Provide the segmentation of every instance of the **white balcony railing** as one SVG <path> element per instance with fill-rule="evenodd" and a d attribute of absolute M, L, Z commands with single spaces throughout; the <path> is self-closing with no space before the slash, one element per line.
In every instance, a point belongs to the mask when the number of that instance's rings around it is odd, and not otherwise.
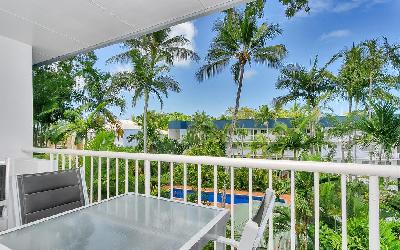
<path fill-rule="evenodd" d="M 268 186 L 272 188 L 273 180 L 272 176 L 273 171 L 280 170 L 290 171 L 290 249 L 294 250 L 296 246 L 296 232 L 295 195 L 296 191 L 295 172 L 309 172 L 314 174 L 314 224 L 315 228 L 314 241 L 314 249 L 319 249 L 320 209 L 320 174 L 336 174 L 341 176 L 341 202 L 342 242 L 342 249 L 347 249 L 347 234 L 346 187 L 350 176 L 362 176 L 369 179 L 369 249 L 379 249 L 380 245 L 379 224 L 379 199 L 380 195 L 379 184 L 379 177 L 385 177 L 400 178 L 400 168 L 396 166 L 317 162 L 270 160 L 238 158 L 152 154 L 100 151 L 68 150 L 33 148 L 23 150 L 27 153 L 40 153 L 49 155 L 50 160 L 55 160 L 61 169 L 76 167 L 84 167 L 91 170 L 87 175 L 90 202 L 102 200 L 102 186 L 106 187 L 105 197 L 110 197 L 110 171 L 115 171 L 115 192 L 117 196 L 122 188 L 125 192 L 132 190 L 139 193 L 139 165 L 143 164 L 144 182 L 144 194 L 151 195 L 151 176 L 157 176 L 156 192 L 159 197 L 163 189 L 161 182 L 161 164 L 169 163 L 169 186 L 170 198 L 174 198 L 173 188 L 174 184 L 174 165 L 179 164 L 183 165 L 183 200 L 188 203 L 188 164 L 197 166 L 197 191 L 197 202 L 202 203 L 201 191 L 202 187 L 202 169 L 207 168 L 213 168 L 213 191 L 214 199 L 213 206 L 217 206 L 218 182 L 218 167 L 225 167 L 229 172 L 229 181 L 227 185 L 230 189 L 231 202 L 230 207 L 231 215 L 230 230 L 232 239 L 234 235 L 235 221 L 234 212 L 234 196 L 235 170 L 241 168 L 248 168 L 249 219 L 252 215 L 253 207 L 253 169 L 263 169 L 268 171 Z M 273 249 L 274 230 L 272 218 L 269 224 L 269 249 Z M 105 161 L 106 174 L 102 173 L 102 165 Z M 151 170 L 151 162 L 156 162 L 155 167 Z M 129 188 L 130 183 L 134 184 L 134 189 Z M 97 188 L 93 185 L 97 178 Z M 111 166 L 110 159 L 116 164 Z M 133 175 L 128 171 L 133 168 Z M 124 169 L 124 173 L 120 173 L 120 169 Z M 130 176 L 133 181 L 128 181 Z M 119 187 L 121 182 L 124 187 Z M 95 172 L 97 169 L 97 177 Z"/>

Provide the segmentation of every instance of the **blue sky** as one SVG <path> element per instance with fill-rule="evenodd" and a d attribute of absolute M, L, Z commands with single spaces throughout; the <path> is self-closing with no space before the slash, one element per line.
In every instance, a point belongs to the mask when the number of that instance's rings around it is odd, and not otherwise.
<path fill-rule="evenodd" d="M 325 63 L 333 54 L 346 47 L 364 40 L 383 36 L 388 37 L 390 42 L 400 43 L 400 0 L 348 0 L 344 1 L 324 0 L 311 0 L 311 14 L 299 13 L 295 18 L 287 19 L 284 15 L 284 10 L 277 0 L 268 0 L 265 9 L 265 18 L 270 22 L 280 24 L 284 34 L 269 42 L 272 44 L 284 43 L 289 51 L 284 63 L 298 63 L 309 66 L 311 61 L 317 54 L 321 64 Z M 164 103 L 163 112 L 181 112 L 187 114 L 192 114 L 197 111 L 205 111 L 211 115 L 218 116 L 234 103 L 236 88 L 232 80 L 229 68 L 215 78 L 199 83 L 195 79 L 194 75 L 198 68 L 202 65 L 202 61 L 198 63 L 180 63 L 174 67 L 171 73 L 181 85 L 183 91 L 179 94 L 171 93 Z M 270 69 L 265 66 L 253 64 L 251 68 L 246 69 L 243 92 L 240 105 L 255 108 L 264 104 L 271 104 L 274 97 L 284 94 L 284 91 L 279 91 L 275 89 L 276 80 L 279 75 L 279 71 L 275 69 Z M 193 41 L 193 49 L 204 59 L 210 42 L 215 34 L 211 31 L 214 21 L 220 17 L 220 12 L 206 17 L 202 17 L 174 28 L 174 32 L 178 34 L 184 34 Z M 104 61 L 121 50 L 120 45 L 113 45 L 96 51 L 99 58 L 97 65 L 101 69 L 113 72 L 125 69 L 126 65 L 106 65 Z M 135 108 L 131 106 L 129 93 L 124 93 L 128 103 L 127 110 L 121 114 L 117 112 L 120 118 L 128 118 L 142 113 L 144 103 L 138 102 Z M 343 114 L 347 108 L 347 104 L 342 101 L 334 101 L 331 105 L 336 114 Z M 160 110 L 160 105 L 153 97 L 150 101 L 150 108 Z M 329 68 L 335 72 L 338 67 L 338 62 Z"/>

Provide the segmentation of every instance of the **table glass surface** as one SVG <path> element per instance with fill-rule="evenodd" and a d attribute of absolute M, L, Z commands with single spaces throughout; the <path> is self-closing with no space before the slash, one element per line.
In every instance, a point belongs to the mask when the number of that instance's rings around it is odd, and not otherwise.
<path fill-rule="evenodd" d="M 221 210 L 207 208 L 159 199 L 146 197 L 139 195 L 129 194 L 76 211 L 5 234 L 0 236 L 0 243 L 14 250 L 25 249 L 179 249 L 197 233 L 221 212 Z"/>

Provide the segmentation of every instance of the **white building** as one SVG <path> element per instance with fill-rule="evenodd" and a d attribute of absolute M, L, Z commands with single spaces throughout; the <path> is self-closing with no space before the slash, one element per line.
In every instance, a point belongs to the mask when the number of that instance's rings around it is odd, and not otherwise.
<path fill-rule="evenodd" d="M 242 151 L 240 144 L 243 142 L 245 145 L 243 152 L 244 157 L 249 156 L 253 154 L 247 145 L 255 140 L 256 136 L 261 134 L 271 141 L 273 141 L 275 137 L 271 132 L 277 123 L 282 123 L 286 125 L 290 128 L 291 126 L 291 122 L 289 118 L 280 118 L 275 120 L 271 119 L 266 124 L 261 124 L 253 119 L 243 119 L 237 121 L 237 127 L 247 131 L 241 135 L 235 135 L 233 139 L 234 145 L 234 154 L 241 157 Z M 340 162 L 348 155 L 348 150 L 343 147 L 347 139 L 334 138 L 330 138 L 330 142 L 335 146 L 332 148 L 322 148 L 322 156 L 326 157 L 333 152 L 333 156 L 332 157 L 335 162 Z M 190 125 L 190 121 L 169 121 L 168 134 L 169 138 L 178 140 L 182 140 L 187 133 L 187 131 Z M 370 149 L 362 147 L 358 145 L 353 147 L 351 155 L 356 162 L 363 163 L 369 163 L 371 159 L 370 156 Z M 215 120 L 214 123 L 218 129 L 223 129 L 232 122 L 229 120 Z M 321 126 L 325 129 L 331 128 L 331 122 L 326 118 L 322 118 L 320 121 Z M 392 161 L 396 161 L 400 158 L 397 148 L 394 148 L 391 159 Z M 283 159 L 293 159 L 293 152 L 289 150 L 286 150 L 283 155 Z M 342 115 L 335 118 L 341 120 L 342 119 Z M 256 153 L 260 156 L 262 152 L 260 150 Z"/>
<path fill-rule="evenodd" d="M 116 145 L 118 146 L 131 147 L 137 146 L 137 141 L 135 140 L 130 140 L 130 137 L 137 134 L 138 132 L 142 130 L 141 126 L 131 120 L 118 120 L 120 124 L 123 131 L 123 136 L 120 138 L 116 137 L 115 144 Z"/>

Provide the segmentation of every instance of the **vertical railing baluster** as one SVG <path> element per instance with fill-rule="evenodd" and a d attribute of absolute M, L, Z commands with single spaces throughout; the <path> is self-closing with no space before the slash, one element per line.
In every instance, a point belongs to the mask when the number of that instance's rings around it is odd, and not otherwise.
<path fill-rule="evenodd" d="M 296 222 L 295 215 L 295 171 L 292 170 L 291 173 L 291 197 L 290 212 L 291 216 L 290 229 L 291 249 L 291 250 L 295 250 L 296 246 L 296 235 L 295 226 Z"/>
<path fill-rule="evenodd" d="M 127 159 L 125 159 L 125 193 L 128 193 L 129 189 L 129 160 Z"/>
<path fill-rule="evenodd" d="M 249 203 L 248 214 L 249 220 L 252 219 L 253 205 L 253 187 L 252 176 L 253 176 L 252 172 L 252 168 L 249 168 L 248 178 L 249 186 L 249 193 L 248 191 Z"/>
<path fill-rule="evenodd" d="M 93 196 L 94 190 L 93 192 L 94 174 L 94 167 L 93 156 L 91 156 L 90 171 L 90 203 L 93 203 Z"/>
<path fill-rule="evenodd" d="M 318 172 L 314 172 L 314 203 L 315 223 L 315 233 L 314 248 L 315 250 L 319 250 L 319 244 L 320 240 L 319 236 L 320 228 L 320 219 L 319 204 L 320 192 L 320 188 L 319 183 L 320 175 Z"/>
<path fill-rule="evenodd" d="M 116 178 L 115 182 L 116 188 L 116 195 L 120 194 L 119 193 L 119 158 L 117 158 L 115 159 L 116 163 L 116 166 L 115 164 L 116 170 L 116 176 L 115 174 Z"/>
<path fill-rule="evenodd" d="M 109 180 L 110 176 L 110 158 L 107 157 L 106 162 L 106 187 L 107 195 L 107 199 L 109 199 L 110 195 L 110 187 L 109 183 L 110 184 Z"/>
<path fill-rule="evenodd" d="M 72 155 L 69 155 L 68 158 L 69 169 L 73 168 L 72 167 Z"/>
<path fill-rule="evenodd" d="M 217 207 L 217 203 L 218 201 L 217 202 L 218 195 L 217 197 L 218 189 L 218 166 L 216 165 L 214 165 L 214 191 L 213 189 L 214 193 L 214 206 Z"/>
<path fill-rule="evenodd" d="M 54 162 L 54 154 L 50 153 L 49 158 L 50 162 L 52 167 L 55 167 L 53 166 Z"/>
<path fill-rule="evenodd" d="M 342 229 L 342 250 L 346 250 L 347 248 L 347 176 L 343 174 L 341 176 L 341 205 Z"/>
<path fill-rule="evenodd" d="M 101 157 L 98 157 L 98 201 L 101 201 L 101 183 L 102 185 L 101 180 L 101 167 L 102 169 Z"/>
<path fill-rule="evenodd" d="M 136 160 L 135 163 L 135 193 L 138 194 L 138 189 L 139 185 L 138 180 L 138 170 L 139 172 L 138 167 L 138 160 Z"/>
<path fill-rule="evenodd" d="M 79 155 L 76 155 L 75 158 L 75 168 L 79 168 Z"/>
<path fill-rule="evenodd" d="M 159 199 L 161 196 L 161 163 L 159 160 L 157 163 L 157 195 Z"/>
<path fill-rule="evenodd" d="M 230 199 L 231 217 L 231 223 L 230 227 L 231 235 L 231 239 L 234 240 L 234 228 L 235 224 L 234 217 L 234 168 L 232 167 L 230 167 L 230 195 L 231 201 Z M 232 250 L 235 248 L 231 247 Z"/>
<path fill-rule="evenodd" d="M 151 191 L 150 189 L 151 183 L 151 162 L 148 160 L 144 160 L 144 168 L 145 184 L 144 182 L 145 194 L 147 196 L 149 196 Z"/>
<path fill-rule="evenodd" d="M 273 250 L 274 246 L 273 243 L 274 239 L 273 222 L 273 213 L 272 213 L 268 221 L 269 222 L 269 226 L 268 243 L 268 248 L 269 250 Z M 268 185 L 269 189 L 273 190 L 273 180 L 272 169 L 269 169 L 268 174 L 269 182 L 268 180 Z"/>
<path fill-rule="evenodd" d="M 184 163 L 184 165 L 183 172 L 184 170 L 183 177 L 184 187 L 183 192 L 184 202 L 187 202 L 187 163 Z"/>
<path fill-rule="evenodd" d="M 65 156 L 66 155 L 62 154 L 62 170 L 65 170 L 65 166 L 66 162 Z"/>
<path fill-rule="evenodd" d="M 56 165 L 58 171 L 59 169 L 59 154 L 56 154 L 56 163 L 57 161 Z"/>
<path fill-rule="evenodd" d="M 173 193 L 174 177 L 174 166 L 173 162 L 170 162 L 170 199 L 173 199 L 174 198 Z"/>
<path fill-rule="evenodd" d="M 202 173 L 201 164 L 198 164 L 198 184 L 197 182 L 198 190 L 198 204 L 201 204 L 202 188 Z"/>
<path fill-rule="evenodd" d="M 379 181 L 379 177 L 377 176 L 370 176 L 369 179 L 369 249 L 378 250 L 380 249 L 380 240 L 379 219 L 379 202 L 380 198 Z"/>

